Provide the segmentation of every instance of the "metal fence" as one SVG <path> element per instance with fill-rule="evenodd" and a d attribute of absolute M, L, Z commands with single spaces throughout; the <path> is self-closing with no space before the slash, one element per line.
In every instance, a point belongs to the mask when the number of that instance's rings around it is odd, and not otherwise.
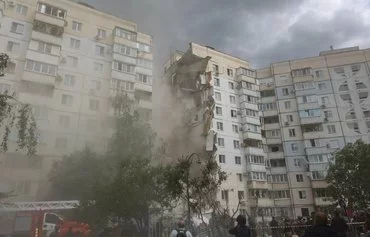
<path fill-rule="evenodd" d="M 295 225 L 272 227 L 258 225 L 254 228 L 251 227 L 252 237 L 302 237 L 307 229 L 311 227 L 311 225 Z M 191 231 L 194 237 L 224 237 L 229 236 L 228 229 L 217 227 L 205 226 L 192 229 Z M 354 223 L 348 223 L 348 231 L 346 234 L 347 237 L 367 237 L 363 228 L 365 223 L 358 222 Z M 170 236 L 172 228 L 159 228 L 159 226 L 152 226 L 151 235 L 150 237 L 166 237 Z M 172 227 L 175 228 L 175 226 Z"/>

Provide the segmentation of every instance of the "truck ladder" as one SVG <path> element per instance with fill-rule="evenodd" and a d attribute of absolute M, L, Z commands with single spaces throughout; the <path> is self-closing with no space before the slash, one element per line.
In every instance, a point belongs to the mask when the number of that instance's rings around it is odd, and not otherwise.
<path fill-rule="evenodd" d="M 24 202 L 4 203 L 0 202 L 0 212 L 7 212 L 26 211 L 42 211 L 61 210 L 65 210 L 77 208 L 79 204 L 79 201 L 75 200 L 71 200 L 73 201 L 52 201 L 30 202 Z"/>

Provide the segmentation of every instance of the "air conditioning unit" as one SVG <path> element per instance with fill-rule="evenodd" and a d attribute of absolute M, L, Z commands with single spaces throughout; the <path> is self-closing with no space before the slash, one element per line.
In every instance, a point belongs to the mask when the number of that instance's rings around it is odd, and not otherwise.
<path fill-rule="evenodd" d="M 237 111 L 237 115 L 241 115 L 242 114 L 241 111 Z"/>
<path fill-rule="evenodd" d="M 326 108 L 326 105 L 322 104 L 324 105 L 321 105 L 321 108 L 324 108 L 322 109 Z"/>
<path fill-rule="evenodd" d="M 64 63 L 68 62 L 67 61 L 65 57 L 61 57 L 60 60 L 60 62 L 64 64 Z"/>
<path fill-rule="evenodd" d="M 239 131 L 244 131 L 243 127 L 239 127 Z"/>
<path fill-rule="evenodd" d="M 324 120 L 326 122 L 328 122 L 328 118 L 325 117 Z"/>
<path fill-rule="evenodd" d="M 328 142 L 326 145 L 327 148 L 330 148 L 330 144 Z"/>
<path fill-rule="evenodd" d="M 295 90 L 291 90 L 290 93 L 291 95 L 295 95 Z"/>
<path fill-rule="evenodd" d="M 287 121 L 283 124 L 286 126 L 290 125 L 289 124 L 289 122 Z"/>

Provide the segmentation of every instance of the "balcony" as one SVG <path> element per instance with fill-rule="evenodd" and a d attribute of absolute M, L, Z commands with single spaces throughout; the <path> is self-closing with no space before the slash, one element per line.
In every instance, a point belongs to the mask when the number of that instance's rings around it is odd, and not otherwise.
<path fill-rule="evenodd" d="M 312 188 L 315 189 L 324 189 L 328 188 L 329 185 L 328 184 L 325 180 L 313 180 L 311 181 L 312 185 Z"/>
<path fill-rule="evenodd" d="M 335 200 L 333 198 L 327 197 L 321 197 L 319 198 L 315 198 L 315 200 L 314 201 L 317 206 L 329 206 L 333 204 L 334 204 Z"/>
<path fill-rule="evenodd" d="M 122 80 L 134 82 L 136 81 L 136 75 L 134 74 L 122 72 L 114 70 L 112 70 L 112 78 L 120 80 Z"/>
<path fill-rule="evenodd" d="M 49 23 L 50 24 L 55 25 L 60 27 L 64 27 L 65 26 L 65 22 L 64 19 L 59 18 L 48 15 L 38 12 L 36 12 L 35 19 L 36 20 Z"/>
<path fill-rule="evenodd" d="M 261 133 L 257 133 L 248 131 L 244 131 L 243 134 L 243 138 L 246 139 L 261 140 L 262 140 L 262 138 Z"/>
<path fill-rule="evenodd" d="M 250 83 L 255 84 L 255 78 L 251 77 L 241 74 L 239 75 L 237 75 L 237 80 L 241 81 L 245 81 Z"/>
<path fill-rule="evenodd" d="M 272 199 L 266 198 L 258 198 L 258 200 L 257 202 L 257 198 L 249 197 L 248 202 L 250 206 L 267 207 L 275 206 L 274 205 L 274 201 Z"/>
<path fill-rule="evenodd" d="M 135 90 L 139 90 L 143 91 L 152 92 L 152 87 L 151 85 L 138 82 L 136 82 L 135 85 Z"/>
<path fill-rule="evenodd" d="M 248 188 L 249 189 L 268 189 L 269 185 L 267 182 L 268 181 L 260 181 L 250 180 L 247 182 Z"/>
<path fill-rule="evenodd" d="M 260 95 L 261 94 L 257 91 L 250 89 L 244 88 L 240 88 L 239 90 L 239 94 L 242 95 L 242 94 L 246 95 L 250 95 L 255 97 L 259 97 Z"/>
<path fill-rule="evenodd" d="M 122 44 L 128 46 L 132 48 L 137 48 L 137 42 L 135 41 L 130 40 L 122 37 L 116 36 L 114 36 L 113 39 L 113 43 L 114 43 Z"/>
<path fill-rule="evenodd" d="M 249 146 L 249 147 L 244 148 L 246 156 L 247 155 L 259 155 L 264 156 L 265 154 L 262 148 L 254 147 Z"/>
<path fill-rule="evenodd" d="M 325 146 L 321 147 L 311 147 L 305 148 L 306 150 L 306 155 L 322 154 L 324 154 L 331 153 L 327 150 L 329 149 Z"/>
<path fill-rule="evenodd" d="M 282 199 L 274 199 L 274 202 L 275 206 L 290 206 L 291 204 L 291 199 L 289 198 L 286 198 Z"/>
<path fill-rule="evenodd" d="M 153 102 L 144 100 L 140 100 L 136 102 L 136 106 L 142 108 L 146 109 L 150 109 L 151 111 L 152 107 L 152 103 Z"/>
<path fill-rule="evenodd" d="M 266 172 L 266 168 L 264 164 L 254 164 L 248 163 L 246 167 L 246 169 L 249 173 L 251 171 L 258 172 Z"/>
<path fill-rule="evenodd" d="M 280 129 L 280 124 L 278 123 L 272 123 L 270 124 L 264 124 L 263 128 L 265 129 L 263 130 L 271 130 Z"/>
<path fill-rule="evenodd" d="M 37 31 L 32 31 L 31 38 L 39 41 L 43 41 L 48 43 L 58 45 L 62 45 L 62 38 L 48 34 L 39 32 Z"/>
<path fill-rule="evenodd" d="M 59 57 L 54 55 L 45 54 L 37 51 L 31 50 L 27 50 L 27 53 L 26 58 L 29 59 L 36 61 L 45 63 L 54 65 L 58 65 L 59 63 Z"/>
<path fill-rule="evenodd" d="M 301 122 L 301 124 L 318 124 L 323 123 L 324 119 L 323 116 L 316 116 L 314 117 L 302 117 L 300 118 Z"/>
<path fill-rule="evenodd" d="M 320 108 L 320 106 L 318 102 L 314 102 L 312 103 L 302 103 L 298 104 L 298 110 L 303 110 L 316 109 Z"/>
<path fill-rule="evenodd" d="M 260 87 L 260 91 L 269 90 L 275 89 L 273 88 L 275 87 L 274 83 L 268 83 L 266 84 L 261 84 Z"/>
<path fill-rule="evenodd" d="M 25 70 L 23 76 L 22 80 L 45 85 L 54 87 L 56 78 L 55 76 L 45 75 L 46 74 L 37 73 Z"/>
<path fill-rule="evenodd" d="M 114 60 L 127 63 L 127 64 L 136 65 L 137 63 L 137 59 L 135 58 L 120 54 L 116 53 L 113 53 L 113 60 Z"/>
<path fill-rule="evenodd" d="M 241 100 L 240 103 L 240 107 L 243 109 L 249 109 L 257 111 L 259 111 L 258 105 L 256 104 L 251 103 L 246 101 Z M 240 98 L 242 98 L 241 96 Z"/>
<path fill-rule="evenodd" d="M 314 80 L 314 76 L 312 75 L 306 75 L 304 76 L 294 76 L 293 78 L 293 82 L 295 83 L 299 83 L 303 82 L 312 81 Z"/>
<path fill-rule="evenodd" d="M 303 132 L 303 138 L 307 140 L 308 139 L 313 139 L 321 137 L 324 137 L 324 132 L 320 131 L 314 131 L 310 132 Z"/>
<path fill-rule="evenodd" d="M 282 139 L 280 138 L 266 138 L 266 144 L 282 144 Z"/>
<path fill-rule="evenodd" d="M 284 152 L 268 152 L 267 154 L 269 159 L 273 159 L 284 158 Z"/>
<path fill-rule="evenodd" d="M 140 66 L 136 66 L 135 68 L 135 72 L 138 73 L 139 73 L 151 76 L 153 75 L 153 70 L 148 68 L 145 68 Z"/>
<path fill-rule="evenodd" d="M 278 115 L 278 111 L 275 109 L 273 110 L 263 111 L 262 114 L 264 117 L 274 116 Z"/>

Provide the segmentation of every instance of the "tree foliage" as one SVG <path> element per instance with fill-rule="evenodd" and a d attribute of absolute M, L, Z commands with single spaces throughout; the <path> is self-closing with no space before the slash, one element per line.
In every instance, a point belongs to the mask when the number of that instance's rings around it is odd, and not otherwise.
<path fill-rule="evenodd" d="M 15 99 L 13 94 L 6 90 L 2 95 L 0 92 L 0 129 L 2 135 L 1 140 L 0 148 L 0 152 L 4 152 L 8 151 L 9 147 L 9 140 L 11 135 L 16 131 L 17 135 L 17 149 L 26 149 L 27 155 L 32 156 L 36 154 L 37 139 L 36 128 L 36 123 L 34 118 L 32 112 L 31 106 L 27 104 L 23 104 Z M 8 55 L 4 54 L 0 54 L 0 77 L 4 76 L 4 72 L 7 67 L 9 59 Z"/>
<path fill-rule="evenodd" d="M 183 157 L 176 163 L 171 166 L 166 175 L 167 187 L 168 191 L 172 196 L 174 200 L 181 200 L 185 202 L 191 201 L 189 202 L 192 212 L 197 215 L 203 220 L 203 214 L 207 211 L 215 209 L 219 207 L 219 203 L 216 198 L 216 195 L 220 188 L 222 183 L 227 179 L 227 175 L 218 165 L 213 156 L 207 154 L 199 155 L 195 165 L 194 160 L 195 154 L 192 155 Z"/>
<path fill-rule="evenodd" d="M 344 199 L 348 201 L 348 207 L 356 207 L 363 208 L 370 204 L 370 178 L 369 174 L 370 170 L 370 145 L 359 140 L 353 144 L 348 145 L 334 155 L 335 159 L 335 163 L 330 166 L 328 173 L 327 179 L 330 184 L 329 189 L 332 193 L 334 198 L 338 200 Z"/>

